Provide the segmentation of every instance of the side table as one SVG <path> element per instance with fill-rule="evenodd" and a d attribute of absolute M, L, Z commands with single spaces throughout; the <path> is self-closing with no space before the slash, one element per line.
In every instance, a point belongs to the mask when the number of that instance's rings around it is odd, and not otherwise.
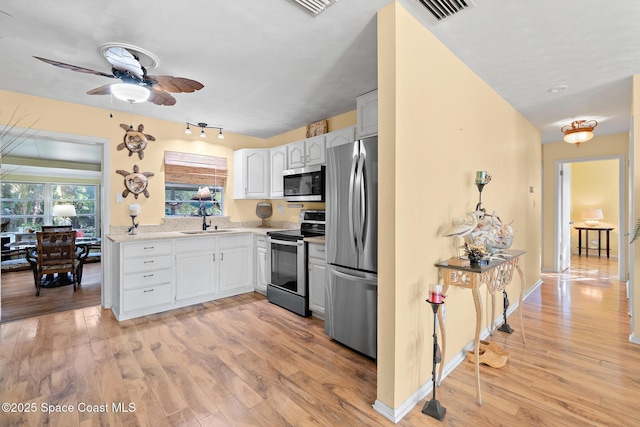
<path fill-rule="evenodd" d="M 479 289 L 484 283 L 493 297 L 496 292 L 502 292 L 511 281 L 513 276 L 513 271 L 517 270 L 520 277 L 521 285 L 518 310 L 523 343 L 526 343 L 522 313 L 523 296 L 525 288 L 525 276 L 518 264 L 519 258 L 527 252 L 520 250 L 509 250 L 504 252 L 506 259 L 493 259 L 487 266 L 472 265 L 467 267 L 453 266 L 446 261 L 435 264 L 443 274 L 443 292 L 445 296 L 449 286 L 471 289 L 476 313 L 476 323 L 474 341 L 474 353 L 476 396 L 478 405 L 482 404 L 480 385 L 479 356 L 479 350 L 481 326 L 483 311 Z M 440 327 L 442 346 L 442 356 L 443 362 L 446 349 L 446 335 L 443 325 L 442 313 L 438 310 L 438 322 Z M 495 317 L 495 298 L 492 298 L 492 312 L 490 330 L 492 330 Z M 440 364 L 439 377 L 441 382 L 444 365 Z"/>
<path fill-rule="evenodd" d="M 585 253 L 588 258 L 589 254 L 589 231 L 598 231 L 598 256 L 601 257 L 602 241 L 601 235 L 603 231 L 606 232 L 606 244 L 605 249 L 607 258 L 610 258 L 610 232 L 615 228 L 609 227 L 588 227 L 574 227 L 578 232 L 578 253 L 580 257 L 582 250 L 582 241 L 583 243 L 582 234 L 584 230 L 585 236 Z"/>

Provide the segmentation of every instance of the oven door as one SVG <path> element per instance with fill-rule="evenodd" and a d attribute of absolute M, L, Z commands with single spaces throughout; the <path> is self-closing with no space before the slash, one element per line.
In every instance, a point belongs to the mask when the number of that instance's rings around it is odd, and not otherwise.
<path fill-rule="evenodd" d="M 296 241 L 290 241 L 280 240 L 271 237 L 269 238 L 270 256 L 270 273 L 269 284 L 276 287 L 301 296 L 306 296 L 305 268 L 304 264 L 305 262 L 304 243 L 302 240 Z"/>

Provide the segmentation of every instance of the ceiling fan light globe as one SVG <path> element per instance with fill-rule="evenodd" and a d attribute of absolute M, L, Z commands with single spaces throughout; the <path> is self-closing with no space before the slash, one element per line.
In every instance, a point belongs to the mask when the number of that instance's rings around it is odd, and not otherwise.
<path fill-rule="evenodd" d="M 150 95 L 150 90 L 146 87 L 135 84 L 124 83 L 111 84 L 111 92 L 113 96 L 122 101 L 133 103 L 138 103 L 147 101 Z"/>

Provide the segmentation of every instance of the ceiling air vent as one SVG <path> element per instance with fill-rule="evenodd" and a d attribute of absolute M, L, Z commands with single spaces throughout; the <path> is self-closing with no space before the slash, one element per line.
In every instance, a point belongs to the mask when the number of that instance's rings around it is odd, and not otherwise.
<path fill-rule="evenodd" d="M 316 16 L 325 10 L 329 6 L 339 0 L 292 0 L 296 3 L 303 7 L 312 14 Z"/>
<path fill-rule="evenodd" d="M 430 13 L 438 22 L 451 17 L 456 14 L 475 5 L 475 0 L 418 0 Z"/>

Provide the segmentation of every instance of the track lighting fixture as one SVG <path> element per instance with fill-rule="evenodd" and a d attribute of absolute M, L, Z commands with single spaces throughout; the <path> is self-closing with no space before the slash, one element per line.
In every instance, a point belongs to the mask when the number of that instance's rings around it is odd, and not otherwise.
<path fill-rule="evenodd" d="M 191 135 L 191 131 L 190 126 L 196 126 L 201 128 L 201 130 L 200 137 L 205 138 L 206 136 L 204 128 L 209 128 L 218 129 L 219 131 L 218 135 L 218 139 L 224 139 L 224 136 L 222 131 L 222 127 L 216 126 L 210 126 L 206 123 L 200 122 L 196 124 L 192 123 L 186 122 L 187 127 L 186 125 L 185 134 Z"/>

